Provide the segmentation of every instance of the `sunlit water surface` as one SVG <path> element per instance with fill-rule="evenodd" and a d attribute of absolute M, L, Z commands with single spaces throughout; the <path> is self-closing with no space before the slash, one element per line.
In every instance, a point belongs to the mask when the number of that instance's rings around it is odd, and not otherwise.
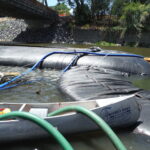
<path fill-rule="evenodd" d="M 16 103 L 14 102 L 21 103 L 44 103 L 53 102 L 66 101 L 70 100 L 69 98 L 63 95 L 60 91 L 58 86 L 59 78 L 61 74 L 61 71 L 59 71 L 48 69 L 41 70 L 37 69 L 24 77 L 23 78 L 24 85 L 18 86 L 14 88 L 9 89 L 0 91 L 0 101 L 3 102 L 9 102 Z M 21 73 L 26 71 L 27 69 L 28 68 L 20 67 L 14 67 L 0 66 L 0 70 L 3 72 L 19 72 Z M 28 83 L 26 84 L 26 80 L 32 81 L 34 82 Z"/>

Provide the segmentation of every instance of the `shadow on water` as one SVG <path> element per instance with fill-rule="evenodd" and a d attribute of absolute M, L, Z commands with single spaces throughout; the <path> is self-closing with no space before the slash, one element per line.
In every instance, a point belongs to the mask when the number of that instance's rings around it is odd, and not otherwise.
<path fill-rule="evenodd" d="M 67 139 L 71 144 L 75 150 L 115 150 L 115 149 L 113 145 L 108 138 L 102 132 L 98 131 L 96 132 L 85 134 L 75 135 L 71 137 L 66 137 Z M 16 143 L 2 144 L 0 146 L 3 147 L 3 150 L 62 150 L 62 149 L 59 144 L 55 141 L 51 139 L 41 139 L 43 140 L 24 141 L 20 141 Z M 135 134 L 128 131 L 129 132 L 124 133 L 118 132 L 117 134 L 123 142 L 127 148 L 129 150 L 148 150 L 150 146 L 150 137 L 142 135 Z"/>

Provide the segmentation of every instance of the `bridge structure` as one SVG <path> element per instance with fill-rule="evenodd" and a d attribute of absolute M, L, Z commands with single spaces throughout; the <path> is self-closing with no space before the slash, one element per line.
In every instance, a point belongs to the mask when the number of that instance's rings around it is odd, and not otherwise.
<path fill-rule="evenodd" d="M 52 24 L 58 21 L 58 16 L 57 12 L 47 6 L 47 0 L 12 0 L 0 0 L 0 16 L 3 17 L 5 16 L 18 18 L 25 19 L 28 23 L 33 25 L 33 24 L 37 25 L 42 24 Z"/>

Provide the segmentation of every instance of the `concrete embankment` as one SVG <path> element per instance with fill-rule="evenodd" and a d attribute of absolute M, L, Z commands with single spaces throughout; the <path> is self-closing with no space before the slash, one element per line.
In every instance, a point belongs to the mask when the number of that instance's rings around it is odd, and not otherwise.
<path fill-rule="evenodd" d="M 1 18 L 0 21 L 0 41 L 3 42 L 12 42 L 31 43 L 50 43 L 48 42 L 57 43 L 71 43 L 73 42 L 71 32 L 65 23 L 54 25 L 50 26 L 52 27 L 36 28 L 30 28 L 26 21 L 22 20 L 23 19 L 7 18 Z"/>
<path fill-rule="evenodd" d="M 106 41 L 108 42 L 115 43 L 123 45 L 131 45 L 131 46 L 135 45 L 145 47 L 150 47 L 150 40 L 149 42 L 150 33 L 148 32 L 143 32 L 140 37 L 140 38 L 136 35 L 138 34 L 130 33 L 127 34 L 123 37 L 121 36 L 122 32 L 121 30 L 113 30 L 107 29 L 109 30 L 89 29 L 84 29 L 76 28 L 72 29 L 68 26 L 69 22 L 70 21 L 66 22 L 62 19 L 59 24 L 50 26 L 52 27 L 36 28 L 30 28 L 26 22 L 24 20 L 20 19 L 7 18 L 7 19 L 2 18 L 1 20 L 0 18 L 0 41 L 3 42 L 11 42 L 32 43 L 94 43 L 102 41 Z"/>
<path fill-rule="evenodd" d="M 140 37 L 137 34 L 129 32 L 130 33 L 126 33 L 123 37 L 122 34 L 123 30 L 118 30 L 108 29 L 104 30 L 94 29 L 84 29 L 76 28 L 73 32 L 73 38 L 75 42 L 80 43 L 86 42 L 89 43 L 94 43 L 102 41 L 107 41 L 107 42 L 120 44 L 124 46 L 125 45 L 135 46 L 135 45 L 143 47 L 150 47 L 150 42 L 149 40 L 150 36 L 150 32 L 143 32 Z"/>
<path fill-rule="evenodd" d="M 20 19 L 18 20 L 14 18 L 0 18 L 0 41 L 9 42 L 13 41 L 17 36 L 26 30 L 27 26 L 28 25 L 24 22 L 25 21 Z"/>

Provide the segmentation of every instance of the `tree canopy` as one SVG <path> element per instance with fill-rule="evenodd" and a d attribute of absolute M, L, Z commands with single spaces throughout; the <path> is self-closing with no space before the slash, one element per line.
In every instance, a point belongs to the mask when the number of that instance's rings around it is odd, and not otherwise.
<path fill-rule="evenodd" d="M 57 11 L 58 11 L 59 14 L 64 14 L 69 15 L 71 13 L 69 11 L 71 10 L 67 7 L 68 6 L 64 4 L 66 3 L 58 3 L 57 5 L 52 8 L 55 9 Z"/>
<path fill-rule="evenodd" d="M 147 28 L 148 28 L 149 24 L 150 14 L 150 0 L 58 0 L 59 4 L 65 4 L 69 6 L 73 9 L 74 16 L 76 23 L 76 24 L 80 25 L 89 24 L 95 24 L 98 22 L 100 22 L 103 17 L 102 16 L 113 16 L 118 19 L 118 23 L 123 27 L 139 29 L 142 28 L 142 29 Z M 62 7 L 63 6 L 60 6 L 64 9 L 66 9 Z"/>
<path fill-rule="evenodd" d="M 79 25 L 88 23 L 92 22 L 96 22 L 97 18 L 101 15 L 105 15 L 109 9 L 109 5 L 111 0 L 58 0 L 58 2 L 63 2 L 67 4 L 73 9 L 74 9 L 74 14 L 77 25 L 78 23 Z"/>

